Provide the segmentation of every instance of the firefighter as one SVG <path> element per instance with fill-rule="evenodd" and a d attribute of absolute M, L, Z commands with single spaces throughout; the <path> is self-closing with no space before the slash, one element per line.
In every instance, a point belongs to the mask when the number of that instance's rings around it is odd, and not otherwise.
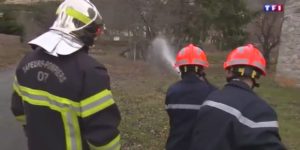
<path fill-rule="evenodd" d="M 205 52 L 192 44 L 190 44 L 178 52 L 176 60 L 175 67 L 179 67 L 182 79 L 174 84 L 168 89 L 165 102 L 166 108 L 169 118 L 170 129 L 169 134 L 166 145 L 166 150 L 182 150 L 187 149 L 190 144 L 191 137 L 192 133 L 192 129 L 196 116 L 198 110 L 205 99 L 209 93 L 216 89 L 206 80 L 205 75 L 204 68 L 208 67 L 208 63 Z"/>
<path fill-rule="evenodd" d="M 13 88 L 12 103 L 11 108 L 13 113 L 19 121 L 23 122 L 28 141 L 28 146 L 29 150 L 120 150 L 120 136 L 118 128 L 121 118 L 119 110 L 112 96 L 109 76 L 105 67 L 88 55 L 89 48 L 93 45 L 95 40 L 103 30 L 102 18 L 96 7 L 88 0 L 66 0 L 60 4 L 57 10 L 57 18 L 49 31 L 36 38 L 29 42 L 33 50 L 22 59 L 17 68 Z"/>
<path fill-rule="evenodd" d="M 264 77 L 266 74 L 265 68 L 266 64 L 264 57 L 258 49 L 250 44 L 248 45 L 239 47 L 230 52 L 224 65 L 224 69 L 226 70 L 226 76 L 228 83 L 219 91 L 214 91 L 209 95 L 199 111 L 195 125 L 190 149 L 193 150 L 286 150 L 281 142 L 281 141 L 278 129 L 278 124 L 276 112 L 263 100 L 259 96 L 254 93 L 253 88 L 259 86 L 258 80 L 262 74 Z"/>

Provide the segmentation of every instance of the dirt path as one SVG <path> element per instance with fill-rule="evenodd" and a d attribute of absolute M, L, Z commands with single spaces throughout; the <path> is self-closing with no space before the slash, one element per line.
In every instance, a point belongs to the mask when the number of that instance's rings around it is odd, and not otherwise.
<path fill-rule="evenodd" d="M 3 150 L 27 150 L 26 145 L 26 139 L 23 133 L 21 126 L 15 119 L 10 110 L 10 98 L 12 91 L 11 85 L 12 85 L 13 76 L 14 72 L 14 68 L 10 68 L 5 70 L 0 71 L 0 123 L 0 149 Z"/>

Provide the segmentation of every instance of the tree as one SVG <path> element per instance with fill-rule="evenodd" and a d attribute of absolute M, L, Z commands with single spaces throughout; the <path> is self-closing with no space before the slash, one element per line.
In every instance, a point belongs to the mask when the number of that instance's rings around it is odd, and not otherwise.
<path fill-rule="evenodd" d="M 1 5 L 0 10 L 0 33 L 15 35 L 22 35 L 23 33 L 23 26 L 16 21 L 16 17 L 17 15 L 16 11 L 11 10 L 12 7 L 4 6 L 6 5 Z"/>
<path fill-rule="evenodd" d="M 267 64 L 267 68 L 269 68 L 270 64 L 270 58 L 271 53 L 275 48 L 275 47 L 279 45 L 280 43 L 281 30 L 283 22 L 283 13 L 261 13 L 258 17 L 256 21 L 257 28 L 257 32 L 255 33 L 256 37 L 262 48 L 262 52 L 266 60 Z M 274 0 L 270 3 L 285 3 L 285 0 Z"/>
<path fill-rule="evenodd" d="M 258 20 L 257 23 L 259 29 L 257 34 L 256 32 L 256 34 L 257 38 L 262 48 L 262 52 L 265 58 L 267 63 L 267 67 L 269 67 L 270 60 L 270 56 L 271 52 L 280 42 L 280 32 L 283 20 L 284 19 L 276 14 L 262 14 Z"/>
<path fill-rule="evenodd" d="M 199 40 L 203 42 L 210 36 L 213 42 L 219 49 L 231 49 L 242 44 L 246 41 L 247 37 L 247 32 L 244 30 L 246 25 L 250 22 L 253 17 L 254 13 L 250 12 L 247 8 L 243 0 L 205 0 L 207 1 L 200 0 L 196 0 L 195 4 L 200 12 L 195 13 L 197 18 L 193 24 L 195 24 L 197 28 L 196 29 L 200 35 L 196 36 L 196 40 L 200 39 Z"/>
<path fill-rule="evenodd" d="M 174 43 L 176 49 L 191 42 L 200 45 L 208 40 L 210 40 L 221 49 L 226 49 L 235 47 L 244 43 L 247 38 L 247 32 L 244 31 L 244 27 L 252 20 L 252 12 L 248 11 L 243 1 L 244 0 L 125 0 L 97 0 L 95 2 L 102 12 L 106 22 L 109 22 L 110 26 L 108 27 L 118 28 L 118 30 L 126 30 L 133 35 L 129 38 L 131 45 L 128 51 L 137 49 L 138 45 L 142 45 L 143 48 L 138 50 L 143 58 L 147 57 L 147 48 L 151 42 L 157 35 L 162 34 L 169 39 L 173 46 Z"/>
<path fill-rule="evenodd" d="M 211 40 L 213 45 L 214 43 L 220 49 L 226 49 L 235 47 L 242 44 L 246 41 L 247 37 L 247 32 L 244 30 L 246 25 L 250 22 L 254 15 L 254 13 L 250 12 L 246 7 L 246 5 L 243 0 L 173 0 L 171 1 L 166 1 L 166 6 L 165 4 L 164 10 L 169 10 L 164 12 L 164 15 L 171 11 L 172 15 L 166 17 L 173 17 L 172 22 L 163 22 L 169 25 L 166 27 L 173 32 L 168 33 L 176 39 L 174 43 L 178 43 L 179 47 L 191 42 L 200 45 L 208 40 Z"/>

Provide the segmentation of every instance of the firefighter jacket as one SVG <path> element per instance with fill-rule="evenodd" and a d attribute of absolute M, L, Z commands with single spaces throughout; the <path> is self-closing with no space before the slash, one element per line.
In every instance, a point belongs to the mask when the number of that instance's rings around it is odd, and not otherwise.
<path fill-rule="evenodd" d="M 198 114 L 193 133 L 192 141 L 190 149 L 193 150 L 286 150 L 281 142 L 278 130 L 278 123 L 276 114 L 272 108 L 263 100 L 257 96 L 247 84 L 241 81 L 231 81 L 221 90 L 212 92 L 207 98 L 207 99 L 203 104 Z"/>
<path fill-rule="evenodd" d="M 28 140 L 28 144 L 29 150 L 116 150 L 120 149 L 120 136 L 117 128 L 121 119 L 119 110 L 113 99 L 110 87 L 110 83 L 106 68 L 90 57 L 85 50 L 81 50 L 71 55 L 55 57 L 46 53 L 41 48 L 35 50 L 24 57 L 19 64 L 16 70 L 15 80 L 13 86 L 14 92 L 13 92 L 11 109 L 18 120 L 23 122 Z"/>
<path fill-rule="evenodd" d="M 201 104 L 202 104 L 209 93 L 216 89 L 213 86 L 204 81 L 200 80 L 199 77 L 194 74 L 185 74 L 182 80 L 174 84 L 168 89 L 165 103 L 167 112 L 169 117 L 170 129 L 169 134 L 166 145 L 166 150 L 183 150 L 188 149 L 192 135 L 192 129 L 196 116 Z"/>

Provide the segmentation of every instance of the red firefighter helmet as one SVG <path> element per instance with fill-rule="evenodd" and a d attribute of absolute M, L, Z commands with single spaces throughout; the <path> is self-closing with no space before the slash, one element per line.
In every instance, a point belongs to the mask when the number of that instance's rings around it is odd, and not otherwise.
<path fill-rule="evenodd" d="M 197 65 L 205 67 L 208 67 L 208 64 L 209 66 L 205 52 L 198 47 L 194 46 L 193 44 L 189 44 L 189 45 L 185 47 L 179 51 L 176 58 L 175 67 L 178 67 L 186 65 Z"/>
<path fill-rule="evenodd" d="M 230 52 L 227 58 L 226 62 L 224 62 L 224 69 L 228 69 L 228 68 L 233 66 L 240 65 L 250 66 L 255 68 L 261 71 L 261 74 L 266 75 L 266 63 L 265 59 L 260 51 L 255 47 L 251 44 L 248 44 L 248 45 L 240 47 L 237 48 Z"/>

